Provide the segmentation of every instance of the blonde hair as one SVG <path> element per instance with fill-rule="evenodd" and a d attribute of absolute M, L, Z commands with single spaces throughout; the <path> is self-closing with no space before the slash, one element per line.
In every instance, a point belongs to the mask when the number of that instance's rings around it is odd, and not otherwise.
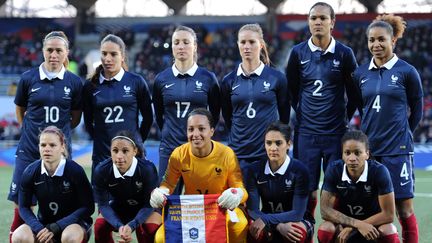
<path fill-rule="evenodd" d="M 264 64 L 269 65 L 270 65 L 270 60 L 267 48 L 267 45 L 264 39 L 263 31 L 259 24 L 255 23 L 256 24 L 248 24 L 244 25 L 240 28 L 238 33 L 240 34 L 242 31 L 246 31 L 246 30 L 258 33 L 259 37 L 259 40 L 263 46 L 260 53 L 260 59 Z"/>

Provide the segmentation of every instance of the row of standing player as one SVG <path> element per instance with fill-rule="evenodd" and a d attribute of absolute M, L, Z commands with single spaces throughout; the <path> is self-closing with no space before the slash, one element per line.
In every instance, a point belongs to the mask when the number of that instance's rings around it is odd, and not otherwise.
<path fill-rule="evenodd" d="M 420 80 L 414 68 L 396 57 L 392 49 L 404 28 L 401 19 L 388 15 L 381 21 L 376 21 L 370 25 L 367 32 L 369 47 L 373 56 L 371 64 L 359 67 L 352 80 L 351 75 L 357 67 L 352 50 L 333 39 L 331 33 L 335 20 L 333 8 L 326 3 L 317 3 L 311 9 L 309 15 L 309 25 L 312 37 L 294 48 L 290 56 L 286 76 L 264 64 L 268 59 L 260 60 L 260 53 L 267 53 L 261 30 L 258 25 L 247 25 L 240 29 L 238 43 L 242 60 L 238 69 L 225 77 L 219 89 L 213 74 L 196 65 L 197 42 L 195 33 L 190 28 L 180 27 L 172 34 L 174 65 L 157 76 L 153 92 L 153 100 L 157 122 L 162 131 L 160 154 L 160 176 L 164 173 L 169 156 L 174 148 L 187 140 L 180 128 L 185 126 L 187 112 L 197 107 L 208 107 L 217 120 L 220 106 L 226 123 L 230 129 L 229 144 L 235 151 L 243 169 L 252 162 L 266 159 L 261 139 L 267 125 L 278 118 L 284 122 L 288 123 L 290 100 L 297 115 L 294 140 L 294 156 L 307 163 L 309 168 L 315 168 L 311 174 L 312 191 L 310 212 L 313 212 L 322 159 L 325 168 L 329 161 L 340 158 L 340 139 L 346 128 L 346 121 L 361 102 L 362 128 L 371 138 L 372 155 L 389 166 L 394 184 L 399 186 L 396 191 L 397 211 L 403 226 L 404 238 L 417 237 L 417 228 L 412 203 L 413 193 L 412 160 L 411 155 L 413 151 L 411 134 L 421 117 L 422 97 Z M 17 152 L 17 161 L 9 199 L 15 200 L 21 173 L 28 164 L 38 158 L 36 142 L 40 124 L 54 124 L 61 127 L 70 142 L 70 129 L 76 125 L 80 115 L 80 83 L 78 78 L 64 70 L 63 61 L 67 59 L 68 42 L 66 36 L 58 32 L 52 32 L 44 39 L 44 53 L 45 61 L 40 67 L 23 74 L 16 98 L 18 120 L 23 123 L 23 132 Z M 142 136 L 137 136 L 141 141 L 145 140 L 152 120 L 151 103 L 148 89 L 143 79 L 122 69 L 125 62 L 125 45 L 118 37 L 109 34 L 101 43 L 102 64 L 92 78 L 84 87 L 84 116 L 87 129 L 95 141 L 93 155 L 94 164 L 106 158 L 109 153 L 110 136 L 117 131 L 126 128 Z M 142 124 L 138 124 L 138 111 L 144 116 Z M 347 110 L 344 100 L 344 94 L 348 95 Z M 361 98 L 356 99 L 355 94 L 361 94 Z M 288 89 L 292 97 L 288 98 Z M 407 106 L 411 112 L 407 115 Z"/>

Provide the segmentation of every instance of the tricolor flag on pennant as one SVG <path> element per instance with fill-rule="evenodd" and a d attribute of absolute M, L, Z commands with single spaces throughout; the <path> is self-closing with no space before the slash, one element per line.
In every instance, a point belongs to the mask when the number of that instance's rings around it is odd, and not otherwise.
<path fill-rule="evenodd" d="M 163 215 L 166 243 L 194 242 L 205 243 L 220 243 L 227 242 L 226 216 L 224 211 L 218 206 L 217 202 L 218 194 L 208 194 L 204 195 L 172 195 L 167 197 L 167 202 L 163 210 Z"/>

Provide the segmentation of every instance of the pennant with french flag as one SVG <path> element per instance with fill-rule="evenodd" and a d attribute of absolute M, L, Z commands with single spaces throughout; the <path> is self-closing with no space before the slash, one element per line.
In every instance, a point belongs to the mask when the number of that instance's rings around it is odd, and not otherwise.
<path fill-rule="evenodd" d="M 163 215 L 166 243 L 194 242 L 203 243 L 220 243 L 227 242 L 226 216 L 224 210 L 219 207 L 217 203 L 217 198 L 221 195 L 217 194 L 208 194 L 204 195 L 171 195 L 167 197 L 166 205 L 163 210 Z"/>

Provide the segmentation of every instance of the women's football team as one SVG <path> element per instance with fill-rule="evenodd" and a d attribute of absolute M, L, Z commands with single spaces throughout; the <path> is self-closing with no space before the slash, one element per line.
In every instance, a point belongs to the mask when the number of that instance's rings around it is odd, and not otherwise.
<path fill-rule="evenodd" d="M 94 225 L 95 242 L 131 242 L 134 233 L 138 242 L 165 242 L 161 211 L 169 194 L 220 194 L 217 202 L 222 209 L 233 210 L 227 217 L 228 242 L 313 242 L 318 183 L 322 165 L 325 173 L 320 200 L 322 222 L 317 229 L 318 242 L 399 242 L 398 232 L 393 223 L 395 214 L 401 223 L 403 243 L 418 243 L 418 227 L 413 207 L 414 188 L 412 135 L 422 116 L 422 83 L 415 68 L 399 58 L 393 51 L 406 26 L 406 22 L 401 17 L 387 14 L 379 16 L 367 27 L 366 36 L 372 57 L 369 63 L 358 67 L 352 50 L 334 39 L 331 34 L 335 21 L 334 9 L 323 1 L 311 6 L 308 17 L 311 38 L 293 47 L 285 74 L 271 67 L 261 27 L 257 24 L 246 24 L 239 29 L 237 42 L 241 58 L 238 66 L 219 83 L 213 73 L 197 65 L 197 34 L 187 26 L 178 26 L 172 34 L 173 65 L 156 76 L 152 99 L 145 79 L 128 71 L 126 47 L 122 39 L 111 34 L 102 39 L 100 47 L 101 63 L 89 80 L 82 86 L 80 78 L 67 71 L 69 42 L 64 32 L 54 31 L 45 36 L 43 43 L 44 62 L 21 76 L 15 99 L 17 118 L 23 129 L 16 154 L 16 164 L 8 197 L 16 206 L 10 232 L 10 242 L 87 242 L 92 231 L 92 216 L 97 202 L 99 214 Z M 86 128 L 93 140 L 91 183 L 87 178 L 84 171 L 71 157 L 71 131 L 79 122 L 83 111 Z M 159 168 L 145 158 L 143 143 L 147 138 L 154 116 L 162 135 L 159 153 Z M 229 133 L 228 146 L 212 139 L 221 111 Z M 357 108 L 361 111 L 361 131 L 347 131 L 347 123 Z M 291 105 L 296 114 L 293 140 L 289 123 Z M 221 168 L 222 176 L 214 176 L 212 168 Z M 293 144 L 293 156 L 287 155 Z M 38 213 L 32 212 L 37 202 Z"/>

